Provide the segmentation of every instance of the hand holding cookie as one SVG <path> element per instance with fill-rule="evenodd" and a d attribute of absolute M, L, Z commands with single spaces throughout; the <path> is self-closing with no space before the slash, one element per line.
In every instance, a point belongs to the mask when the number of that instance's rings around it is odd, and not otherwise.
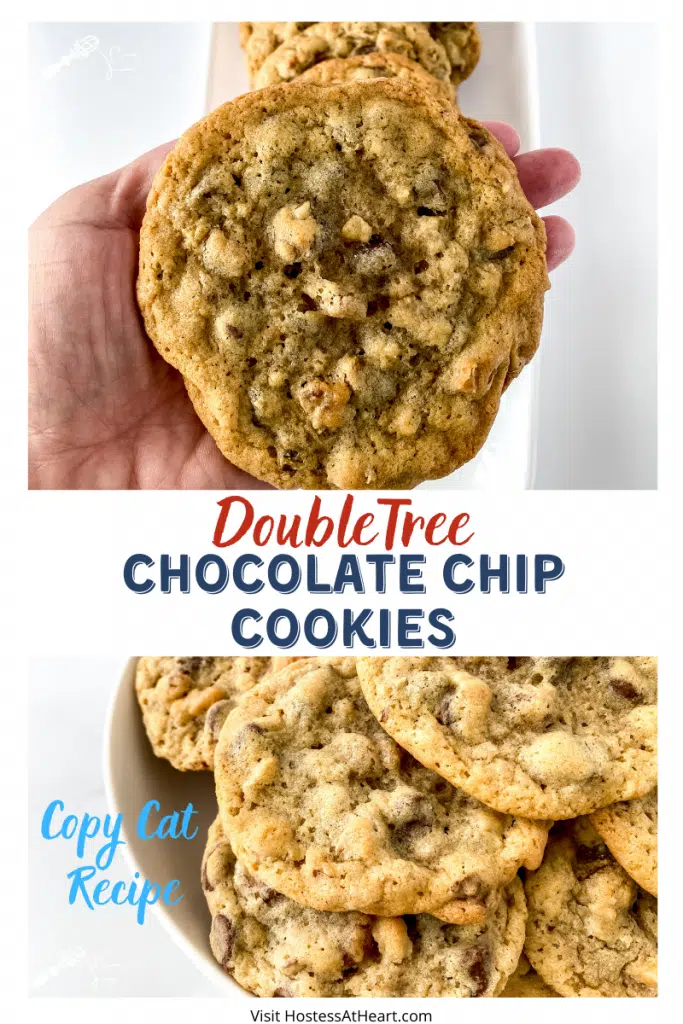
<path fill-rule="evenodd" d="M 79 187 L 58 200 L 32 227 L 30 475 L 31 487 L 87 488 L 404 487 L 450 472 L 477 453 L 495 417 L 502 392 L 532 356 L 539 339 L 545 275 L 570 254 L 574 233 L 561 217 L 536 218 L 531 208 L 551 203 L 575 186 L 579 173 L 575 158 L 561 149 L 519 155 L 515 130 L 498 122 L 479 127 L 461 116 L 448 92 L 477 64 L 477 35 L 466 23 L 339 23 L 268 23 L 268 30 L 245 27 L 255 74 L 279 68 L 276 91 L 249 94 L 215 112 L 184 136 L 157 175 L 169 147 L 161 147 L 111 175 Z M 142 267 L 138 293 L 146 322 L 144 331 L 133 289 L 146 196 L 156 176 L 142 238 Z M 343 123 L 363 108 L 383 122 L 349 135 Z M 268 200 L 256 187 L 261 160 L 275 189 Z M 239 153 L 238 133 L 258 141 L 256 158 Z M 284 152 L 297 136 L 306 143 L 295 166 Z M 176 196 L 166 192 L 168 168 L 181 171 Z M 399 144 L 409 121 L 414 151 L 403 153 Z M 309 133 L 303 110 L 316 110 L 320 128 Z M 376 159 L 391 161 L 390 177 L 375 174 Z M 230 124 L 242 126 L 229 144 Z"/>

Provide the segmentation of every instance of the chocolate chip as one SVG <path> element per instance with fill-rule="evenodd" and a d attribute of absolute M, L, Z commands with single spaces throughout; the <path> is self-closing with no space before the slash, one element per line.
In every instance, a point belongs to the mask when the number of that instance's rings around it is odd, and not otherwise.
<path fill-rule="evenodd" d="M 273 993 L 273 997 L 293 997 L 294 993 L 291 989 L 283 987 L 277 987 Z"/>
<path fill-rule="evenodd" d="M 515 246 L 514 244 L 500 250 L 494 252 L 488 251 L 484 258 L 490 262 L 501 261 L 511 254 L 515 251 Z"/>
<path fill-rule="evenodd" d="M 447 693 L 436 706 L 435 712 L 435 716 L 438 722 L 448 728 L 456 724 L 458 717 L 453 708 L 453 693 Z"/>
<path fill-rule="evenodd" d="M 257 736 L 263 735 L 264 730 L 254 723 L 246 723 L 237 733 L 233 740 L 231 749 L 235 752 L 239 752 L 244 745 Z"/>
<path fill-rule="evenodd" d="M 521 659 L 517 657 L 507 657 L 507 669 L 510 671 L 514 671 L 520 666 Z"/>
<path fill-rule="evenodd" d="M 247 872 L 243 870 L 242 875 L 243 883 L 245 887 L 257 895 L 261 901 L 267 904 L 280 897 L 279 893 Z"/>
<path fill-rule="evenodd" d="M 432 217 L 444 216 L 446 214 L 443 212 L 436 211 L 426 206 L 419 206 L 417 209 L 417 215 L 421 217 L 423 216 Z"/>
<path fill-rule="evenodd" d="M 464 955 L 464 963 L 469 975 L 475 983 L 475 987 L 474 996 L 481 996 L 486 990 L 489 980 L 489 956 L 488 951 L 480 947 L 475 946 L 466 951 Z"/>
<path fill-rule="evenodd" d="M 410 852 L 411 847 L 418 841 L 429 833 L 431 826 L 427 821 L 421 819 L 417 819 L 395 828 L 391 835 L 391 843 L 395 850 L 400 854 Z"/>
<path fill-rule="evenodd" d="M 577 876 L 581 881 L 603 870 L 613 861 L 606 845 L 601 843 L 588 845 L 578 844 L 575 853 L 575 871 Z"/>
<path fill-rule="evenodd" d="M 609 853 L 606 845 L 601 843 L 591 844 L 593 845 L 578 844 L 576 848 L 576 858 L 579 863 L 591 863 L 599 860 L 603 860 L 609 858 Z"/>
<path fill-rule="evenodd" d="M 202 666 L 209 668 L 213 664 L 214 658 L 190 657 L 183 657 L 175 659 L 179 671 L 188 674 L 194 674 L 198 672 Z"/>
<path fill-rule="evenodd" d="M 207 712 L 205 722 L 205 727 L 208 732 L 214 739 L 218 739 L 222 727 L 231 708 L 231 702 L 228 700 L 220 700 L 211 706 Z"/>
<path fill-rule="evenodd" d="M 299 276 L 302 270 L 302 265 L 298 262 L 285 266 L 283 272 L 288 279 L 294 279 Z"/>
<path fill-rule="evenodd" d="M 374 234 L 367 243 L 362 243 L 354 248 L 352 254 L 353 265 L 360 274 L 370 276 L 379 276 L 385 274 L 393 269 L 396 263 L 396 256 L 391 243 Z"/>
<path fill-rule="evenodd" d="M 474 126 L 468 134 L 470 139 L 477 148 L 482 149 L 488 144 L 489 136 L 483 128 Z"/>
<path fill-rule="evenodd" d="M 628 680 L 616 678 L 610 681 L 613 690 L 619 695 L 625 699 L 634 702 L 640 701 L 642 696 L 633 684 Z"/>
<path fill-rule="evenodd" d="M 211 932 L 212 944 L 212 948 L 216 957 L 221 965 L 226 969 L 231 965 L 235 939 L 235 927 L 233 921 L 223 914 L 219 914 L 213 920 Z"/>

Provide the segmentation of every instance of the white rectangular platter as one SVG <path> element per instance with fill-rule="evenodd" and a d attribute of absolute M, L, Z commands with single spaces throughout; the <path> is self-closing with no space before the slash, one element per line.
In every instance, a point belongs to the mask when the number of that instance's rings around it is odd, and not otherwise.
<path fill-rule="evenodd" d="M 480 62 L 469 80 L 464 83 L 459 92 L 460 106 L 464 113 L 480 120 L 508 121 L 520 133 L 522 151 L 539 146 L 538 105 L 536 74 L 535 34 L 532 24 L 515 22 L 479 23 L 482 40 L 482 54 Z M 503 397 L 500 410 L 486 443 L 475 459 L 444 480 L 422 484 L 423 488 L 518 490 L 533 487 L 535 441 L 536 399 L 539 366 L 537 358 L 512 385 Z M 207 85 L 207 111 L 249 90 L 249 85 L 244 59 L 239 43 L 237 22 L 213 24 Z"/>

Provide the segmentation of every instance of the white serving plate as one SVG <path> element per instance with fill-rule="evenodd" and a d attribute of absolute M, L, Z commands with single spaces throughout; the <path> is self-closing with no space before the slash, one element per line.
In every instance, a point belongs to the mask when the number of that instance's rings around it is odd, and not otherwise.
<path fill-rule="evenodd" d="M 210 917 L 200 883 L 200 866 L 208 828 L 217 812 L 212 772 L 179 772 L 163 759 L 155 757 L 145 733 L 134 689 L 134 681 L 137 658 L 130 658 L 111 700 L 104 736 L 103 771 L 107 801 L 112 812 L 123 814 L 123 851 L 132 873 L 138 871 L 142 877 L 163 883 L 178 878 L 184 898 L 175 906 L 154 905 L 151 909 L 173 940 L 206 976 L 226 994 L 239 998 L 252 998 L 214 961 L 209 944 Z M 198 814 L 192 820 L 199 830 L 195 840 L 140 840 L 134 827 L 140 810 L 151 799 L 158 800 L 164 813 L 183 809 L 191 801 Z"/>
<path fill-rule="evenodd" d="M 519 131 L 523 151 L 539 147 L 539 131 L 535 32 L 533 24 L 514 22 L 479 23 L 482 40 L 482 56 L 477 68 L 459 91 L 460 105 L 464 113 L 477 119 L 507 121 Z M 538 356 L 503 396 L 499 413 L 485 445 L 473 460 L 445 479 L 421 484 L 422 488 L 506 490 L 531 488 L 534 480 L 537 403 L 539 363 Z M 243 54 L 239 45 L 237 23 L 227 22 L 213 25 L 207 84 L 207 111 L 249 90 Z"/>

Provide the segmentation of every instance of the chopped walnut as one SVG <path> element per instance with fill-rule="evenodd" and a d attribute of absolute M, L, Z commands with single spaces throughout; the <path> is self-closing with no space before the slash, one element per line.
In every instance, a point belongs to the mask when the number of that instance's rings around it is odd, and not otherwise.
<path fill-rule="evenodd" d="M 490 709 L 493 694 L 489 686 L 482 680 L 463 671 L 452 673 L 451 679 L 454 689 L 446 695 L 437 709 L 436 719 L 470 744 L 483 742 L 488 736 Z"/>
<path fill-rule="evenodd" d="M 204 711 L 208 710 L 217 701 L 224 697 L 224 692 L 221 688 L 215 686 L 197 691 L 192 691 L 181 701 L 177 701 L 171 705 L 171 717 L 178 725 L 185 725 Z"/>
<path fill-rule="evenodd" d="M 279 393 L 254 385 L 249 390 L 249 398 L 252 406 L 259 420 L 266 422 L 272 421 L 282 414 L 284 406 L 283 398 Z"/>
<path fill-rule="evenodd" d="M 303 257 L 309 253 L 316 237 L 318 225 L 311 213 L 311 205 L 308 201 L 296 207 L 282 207 L 276 214 L 272 223 L 273 244 L 278 257 L 289 264 Z"/>
<path fill-rule="evenodd" d="M 335 282 L 311 276 L 306 283 L 306 290 L 316 302 L 320 310 L 329 316 L 338 319 L 360 319 L 365 317 L 367 308 L 367 300 L 358 295 L 351 293 L 345 293 L 340 285 Z"/>
<path fill-rule="evenodd" d="M 475 266 L 471 268 L 467 278 L 467 283 L 471 291 L 475 294 L 487 298 L 494 298 L 498 292 L 501 285 L 502 277 L 502 267 L 497 264 L 489 263 L 483 265 Z"/>
<path fill-rule="evenodd" d="M 399 360 L 401 353 L 401 345 L 389 335 L 382 332 L 365 335 L 363 339 L 363 347 L 368 357 L 382 369 L 387 369 L 393 365 Z"/>
<path fill-rule="evenodd" d="M 334 376 L 347 384 L 353 391 L 357 391 L 363 386 L 364 380 L 361 363 L 358 357 L 347 354 L 342 357 L 337 363 L 334 369 Z"/>
<path fill-rule="evenodd" d="M 301 388 L 298 398 L 301 406 L 304 410 L 315 430 L 338 428 L 344 424 L 346 410 L 351 394 L 349 387 L 341 382 L 328 382 L 316 380 L 309 382 Z"/>
<path fill-rule="evenodd" d="M 401 405 L 392 418 L 389 425 L 389 430 L 396 435 L 406 437 L 415 435 L 420 427 L 421 421 L 421 414 L 420 410 L 416 405 L 408 404 Z"/>
<path fill-rule="evenodd" d="M 229 238 L 220 229 L 214 229 L 207 238 L 204 248 L 203 260 L 209 270 L 226 277 L 238 277 L 248 268 L 249 254 L 246 247 Z"/>
<path fill-rule="evenodd" d="M 505 249 L 514 244 L 515 238 L 513 234 L 508 230 L 499 225 L 495 224 L 484 234 L 483 243 L 486 249 L 490 252 L 495 253 Z"/>
<path fill-rule="evenodd" d="M 372 929 L 373 936 L 379 948 L 382 959 L 386 959 L 393 963 L 399 964 L 411 956 L 412 950 L 412 943 L 409 937 L 404 919 L 402 917 L 386 918 L 381 917 L 376 919 Z"/>
<path fill-rule="evenodd" d="M 642 957 L 637 960 L 629 964 L 625 968 L 625 972 L 633 978 L 636 982 L 652 988 L 656 988 L 658 975 L 656 958 L 652 957 Z"/>
<path fill-rule="evenodd" d="M 346 222 L 341 230 L 342 237 L 348 241 L 355 241 L 365 243 L 369 241 L 372 235 L 372 230 L 369 224 L 362 218 L 358 215 L 352 215 Z"/>
<path fill-rule="evenodd" d="M 251 799 L 259 789 L 270 784 L 277 778 L 280 768 L 279 759 L 275 756 L 270 756 L 262 759 L 255 764 L 242 784 L 246 799 Z"/>

